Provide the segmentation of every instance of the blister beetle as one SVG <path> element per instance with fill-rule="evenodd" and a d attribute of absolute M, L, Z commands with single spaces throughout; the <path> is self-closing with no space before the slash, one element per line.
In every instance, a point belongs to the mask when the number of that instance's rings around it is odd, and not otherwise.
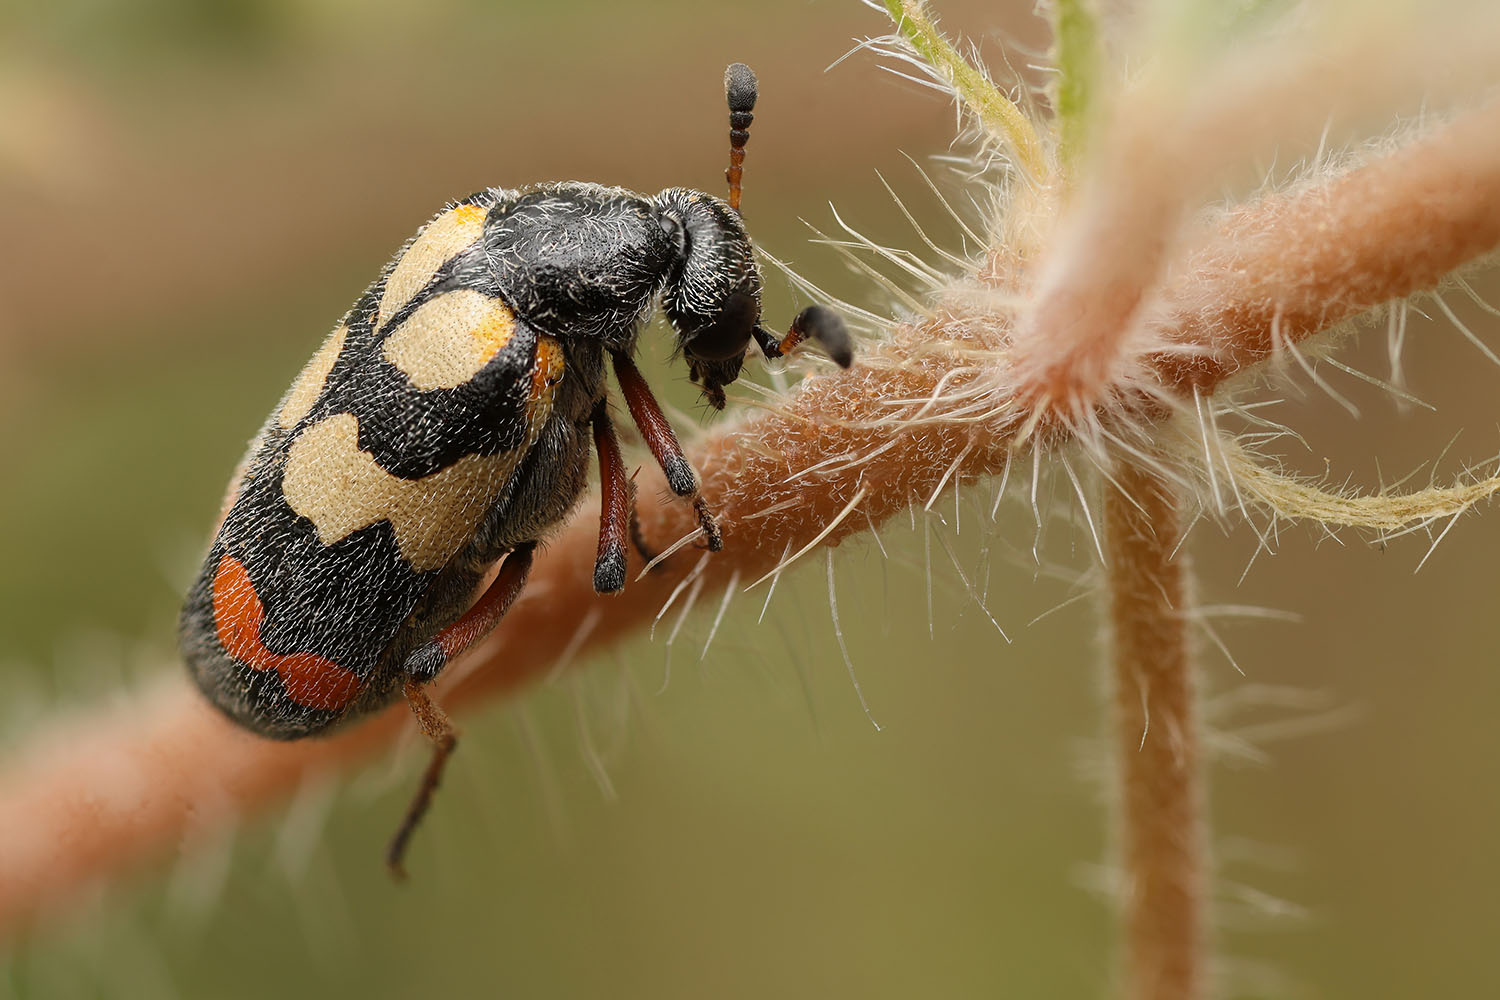
<path fill-rule="evenodd" d="M 767 357 L 779 357 L 810 336 L 846 368 L 853 353 L 838 314 L 818 305 L 804 309 L 781 339 L 761 326 L 761 281 L 739 212 L 743 156 L 758 86 L 749 67 L 734 63 L 725 75 L 732 138 L 728 201 L 677 187 L 651 197 L 588 183 L 554 183 L 513 190 L 488 189 L 450 205 L 424 225 L 359 299 L 297 378 L 252 444 L 229 492 L 220 526 L 181 615 L 181 648 L 193 676 L 208 699 L 234 721 L 271 739 L 304 738 L 386 705 L 403 691 L 436 753 L 387 854 L 395 873 L 456 740 L 453 727 L 423 689 L 450 662 L 495 628 L 524 586 L 537 543 L 572 510 L 586 485 L 590 438 L 598 455 L 603 499 L 594 586 L 602 594 L 625 585 L 627 538 L 634 536 L 634 499 L 609 413 L 604 361 L 611 361 L 626 404 L 674 494 L 694 502 L 708 549 L 718 550 L 721 537 L 673 432 L 632 358 L 640 328 L 659 300 L 691 375 L 712 407 L 721 408 L 753 338 Z M 497 577 L 476 599 L 482 577 L 503 558 Z"/>

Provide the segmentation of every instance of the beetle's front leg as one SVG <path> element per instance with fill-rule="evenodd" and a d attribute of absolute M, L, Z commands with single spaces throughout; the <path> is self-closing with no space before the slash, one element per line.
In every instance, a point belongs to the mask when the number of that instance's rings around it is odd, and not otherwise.
<path fill-rule="evenodd" d="M 712 514 L 699 494 L 697 477 L 682 450 L 670 425 L 641 373 L 629 356 L 622 352 L 613 354 L 615 373 L 633 419 L 665 475 L 669 488 L 680 497 L 691 498 L 710 551 L 721 551 L 722 537 Z"/>
<path fill-rule="evenodd" d="M 785 337 L 779 339 L 759 324 L 751 332 L 767 358 L 780 358 L 791 354 L 802 341 L 809 339 L 817 341 L 832 360 L 842 368 L 849 368 L 853 359 L 853 344 L 841 317 L 831 309 L 820 305 L 814 305 L 806 308 L 795 317 Z"/>
<path fill-rule="evenodd" d="M 458 619 L 412 653 L 403 664 L 405 694 L 422 731 L 434 745 L 434 753 L 410 805 L 387 850 L 387 866 L 395 877 L 404 877 L 403 858 L 413 832 L 427 810 L 446 763 L 457 745 L 457 732 L 448 717 L 423 689 L 448 662 L 465 652 L 496 627 L 524 588 L 532 564 L 535 542 L 527 542 L 507 555 L 498 575 L 471 608 Z"/>

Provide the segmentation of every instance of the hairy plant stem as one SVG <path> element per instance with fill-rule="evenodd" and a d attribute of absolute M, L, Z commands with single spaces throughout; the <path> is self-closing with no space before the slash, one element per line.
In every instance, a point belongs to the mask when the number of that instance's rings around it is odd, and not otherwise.
<path fill-rule="evenodd" d="M 853 371 L 810 378 L 772 411 L 723 424 L 692 450 L 707 500 L 720 515 L 726 550 L 711 557 L 686 548 L 616 598 L 592 594 L 598 509 L 584 508 L 539 557 L 528 588 L 498 632 L 446 675 L 435 694 L 447 708 L 507 694 L 556 670 L 561 658 L 587 655 L 649 625 L 687 575 L 698 572 L 708 594 L 734 577 L 752 580 L 774 568 L 783 554 L 816 544 L 834 545 L 960 482 L 1000 472 L 1011 460 L 1016 408 L 979 394 L 1009 347 L 1007 315 L 965 313 L 961 296 L 883 341 L 866 344 Z M 1382 303 L 1424 289 L 1500 245 L 1500 111 L 1493 105 L 1343 177 L 1292 195 L 1273 194 L 1242 210 L 1179 268 L 1163 295 L 1162 339 L 1193 349 L 1150 359 L 1147 366 L 1163 390 L 1190 399 L 1292 344 Z M 288 798 L 311 776 L 366 760 L 412 728 L 410 714 L 401 708 L 322 740 L 278 744 L 256 738 L 216 715 L 179 674 L 168 687 L 125 706 L 54 721 L 6 756 L 0 780 L 0 938 L 94 882 L 112 879 L 159 858 L 194 835 L 228 828 Z M 658 545 L 694 531 L 697 522 L 689 505 L 649 503 L 664 488 L 658 475 L 642 480 L 642 525 Z M 974 401 L 996 417 L 980 420 Z"/>
<path fill-rule="evenodd" d="M 1206 956 L 1205 929 L 1204 793 L 1191 650 L 1184 612 L 1191 590 L 1186 556 L 1177 550 L 1182 524 L 1173 490 L 1151 473 L 1128 461 L 1117 464 L 1104 501 L 1109 610 L 1111 705 L 1109 727 L 1115 762 L 1117 845 L 1121 887 L 1123 966 L 1119 994 L 1129 1000 L 1194 1000 L 1204 994 Z"/>

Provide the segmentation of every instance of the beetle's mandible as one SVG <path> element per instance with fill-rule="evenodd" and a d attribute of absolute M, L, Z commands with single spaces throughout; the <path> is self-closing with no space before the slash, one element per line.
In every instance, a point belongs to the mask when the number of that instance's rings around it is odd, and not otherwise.
<path fill-rule="evenodd" d="M 259 734 L 283 740 L 314 735 L 405 696 L 437 750 L 387 855 L 398 874 L 406 845 L 456 741 L 453 727 L 423 689 L 442 669 L 496 626 L 524 587 L 537 542 L 572 510 L 586 484 L 591 439 L 598 456 L 603 499 L 594 586 L 602 594 L 625 585 L 627 539 L 645 549 L 634 524 L 634 498 L 610 417 L 605 370 L 610 361 L 630 413 L 676 496 L 693 501 L 709 549 L 722 544 L 712 515 L 698 496 L 696 476 L 632 357 L 640 327 L 659 300 L 694 382 L 714 408 L 724 406 L 724 387 L 737 378 L 752 338 L 767 357 L 779 357 L 810 336 L 844 367 L 851 363 L 851 343 L 838 314 L 818 305 L 803 310 L 782 339 L 761 326 L 761 281 L 739 212 L 742 166 L 758 85 L 749 67 L 734 63 L 724 77 L 732 127 L 728 201 L 678 187 L 650 197 L 588 183 L 554 183 L 512 190 L 486 189 L 447 207 L 424 226 L 357 301 L 294 382 L 251 445 L 226 499 L 224 516 L 180 618 L 181 650 L 200 689 L 227 716 Z M 502 558 L 500 572 L 476 599 L 482 577 Z"/>

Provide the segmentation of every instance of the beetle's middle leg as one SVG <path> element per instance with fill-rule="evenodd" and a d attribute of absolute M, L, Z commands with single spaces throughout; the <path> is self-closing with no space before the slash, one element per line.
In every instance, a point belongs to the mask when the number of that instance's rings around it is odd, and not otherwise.
<path fill-rule="evenodd" d="M 590 417 L 600 466 L 601 500 L 599 544 L 594 573 L 594 587 L 598 594 L 616 594 L 624 588 L 627 573 L 624 541 L 627 536 L 641 558 L 649 565 L 658 555 L 647 543 L 637 517 L 635 483 L 633 477 L 627 477 L 618 439 L 608 412 L 607 398 L 601 398 Z"/>
<path fill-rule="evenodd" d="M 717 523 L 698 491 L 698 480 L 672 429 L 639 369 L 627 354 L 619 352 L 613 355 L 615 373 L 630 412 L 648 447 L 664 472 L 668 485 L 676 495 L 691 499 L 710 551 L 722 550 L 722 539 Z"/>
<path fill-rule="evenodd" d="M 591 416 L 592 430 L 600 467 L 601 500 L 598 548 L 594 573 L 594 589 L 599 594 L 614 594 L 623 590 L 626 579 L 626 538 L 633 528 L 638 536 L 640 530 L 635 525 L 632 483 L 627 479 L 618 439 L 607 411 L 607 397 L 601 397 Z"/>
<path fill-rule="evenodd" d="M 403 858 L 413 832 L 427 810 L 448 759 L 457 746 L 457 732 L 446 714 L 426 693 L 423 686 L 432 680 L 448 662 L 470 648 L 498 625 L 523 589 L 532 564 L 535 541 L 522 544 L 508 554 L 496 578 L 467 612 L 413 652 L 403 664 L 404 692 L 423 733 L 434 744 L 434 753 L 411 803 L 387 850 L 387 865 L 394 876 L 404 876 Z"/>

